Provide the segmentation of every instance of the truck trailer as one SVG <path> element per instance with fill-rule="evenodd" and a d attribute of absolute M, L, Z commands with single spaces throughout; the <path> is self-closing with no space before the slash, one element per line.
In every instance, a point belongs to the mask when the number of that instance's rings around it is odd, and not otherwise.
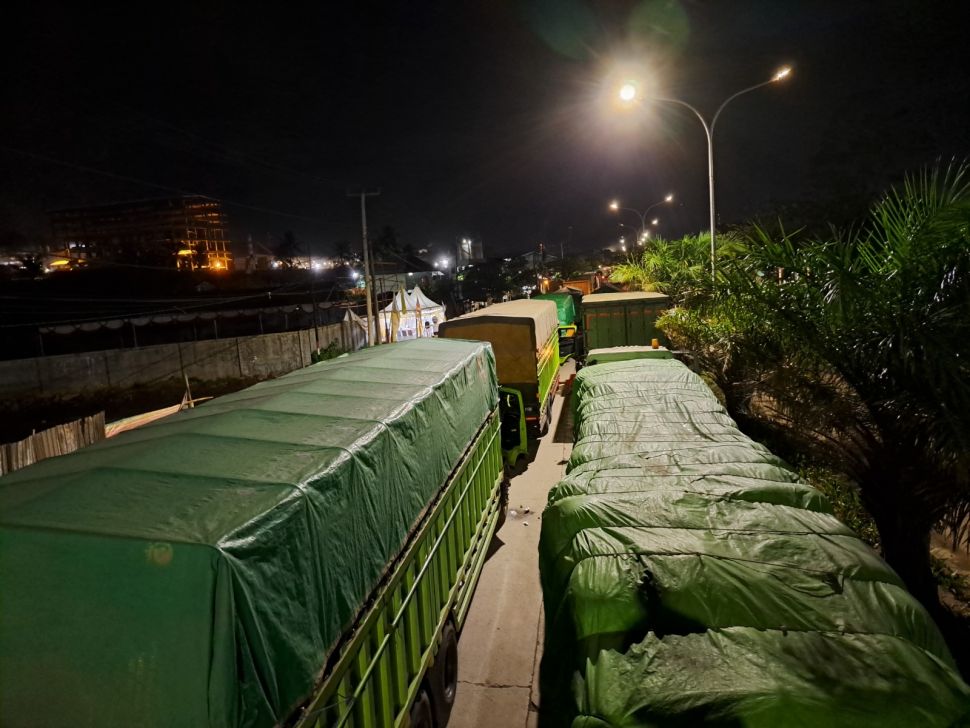
<path fill-rule="evenodd" d="M 584 325 L 585 346 L 587 350 L 620 346 L 649 346 L 655 338 L 666 345 L 666 338 L 655 327 L 656 321 L 663 312 L 670 307 L 670 297 L 664 294 L 652 292 L 593 293 L 582 298 L 582 314 Z"/>
<path fill-rule="evenodd" d="M 532 300 L 550 300 L 556 304 L 559 323 L 558 331 L 559 335 L 559 360 L 560 366 L 571 356 L 577 357 L 582 355 L 581 304 L 583 296 L 578 290 L 562 288 L 553 292 L 534 296 Z"/>
<path fill-rule="evenodd" d="M 486 343 L 425 339 L 371 349 L 314 365 L 226 396 L 63 457 L 51 458 L 0 479 L 0 726 L 259 728 L 265 726 L 445 726 L 457 689 L 457 641 L 499 514 L 502 474 L 497 387 L 492 350 Z"/>
<path fill-rule="evenodd" d="M 522 299 L 492 305 L 442 323 L 437 334 L 443 338 L 489 341 L 492 345 L 495 356 L 502 403 L 502 437 L 506 460 L 511 464 L 528 450 L 528 438 L 542 435 L 549 427 L 552 400 L 558 384 L 559 358 L 559 323 L 556 304 L 551 301 Z"/>

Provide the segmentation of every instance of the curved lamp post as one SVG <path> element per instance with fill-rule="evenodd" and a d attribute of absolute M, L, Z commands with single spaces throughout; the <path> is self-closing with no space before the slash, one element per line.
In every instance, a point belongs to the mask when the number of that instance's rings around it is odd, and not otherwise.
<path fill-rule="evenodd" d="M 671 203 L 675 196 L 671 193 L 666 195 L 663 199 L 649 206 L 642 213 L 635 209 L 621 206 L 618 200 L 613 200 L 609 205 L 609 209 L 613 211 L 626 211 L 633 212 L 640 219 L 640 227 L 638 239 L 642 241 L 649 233 L 647 227 L 646 216 L 651 210 L 660 205 Z M 657 225 L 659 221 L 657 218 L 651 221 L 651 225 Z"/>
<path fill-rule="evenodd" d="M 786 66 L 781 69 L 770 79 L 743 89 L 733 94 L 723 101 L 716 111 L 709 124 L 698 109 L 686 102 L 678 99 L 656 97 L 652 100 L 675 104 L 686 108 L 695 114 L 703 126 L 707 141 L 710 220 L 710 233 L 711 243 L 710 250 L 712 279 L 715 274 L 715 205 L 714 182 L 713 149 L 713 134 L 717 120 L 727 105 L 732 101 L 742 95 L 773 83 L 779 82 L 791 74 L 791 68 Z M 619 99 L 626 103 L 633 103 L 637 97 L 637 86 L 632 83 L 626 83 L 619 90 Z"/>

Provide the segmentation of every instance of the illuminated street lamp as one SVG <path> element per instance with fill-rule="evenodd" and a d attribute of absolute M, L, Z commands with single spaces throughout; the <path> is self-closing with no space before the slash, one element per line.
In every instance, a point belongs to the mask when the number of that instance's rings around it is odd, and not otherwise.
<path fill-rule="evenodd" d="M 638 246 L 642 247 L 650 237 L 650 229 L 639 231 L 631 225 L 629 225 L 622 223 L 618 223 L 620 228 L 626 228 L 633 233 Z"/>
<path fill-rule="evenodd" d="M 715 204 L 713 154 L 713 134 L 716 122 L 724 109 L 730 102 L 740 96 L 770 84 L 784 80 L 792 73 L 792 69 L 787 66 L 782 68 L 767 80 L 743 89 L 733 94 L 723 101 L 716 111 L 709 124 L 698 110 L 690 104 L 678 99 L 655 97 L 650 97 L 655 101 L 677 104 L 688 109 L 695 114 L 703 126 L 707 141 L 708 163 L 709 199 L 710 204 L 711 272 L 713 279 L 715 271 Z M 638 98 L 638 92 L 637 85 L 628 81 L 619 88 L 619 99 L 626 104 L 631 104 Z"/>
<path fill-rule="evenodd" d="M 609 209 L 615 212 L 621 211 L 626 211 L 633 212 L 640 219 L 640 229 L 638 235 L 638 240 L 642 240 L 649 236 L 649 232 L 647 228 L 646 217 L 651 210 L 659 205 L 672 203 L 674 196 L 671 192 L 662 199 L 646 208 L 642 213 L 634 208 L 621 207 L 619 200 L 613 200 L 609 205 Z M 651 225 L 657 225 L 659 221 L 656 218 L 651 221 Z"/>

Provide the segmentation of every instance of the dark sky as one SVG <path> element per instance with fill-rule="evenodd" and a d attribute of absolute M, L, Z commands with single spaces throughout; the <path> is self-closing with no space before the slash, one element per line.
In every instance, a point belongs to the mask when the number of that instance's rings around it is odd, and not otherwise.
<path fill-rule="evenodd" d="M 459 234 L 481 237 L 489 254 L 520 252 L 569 239 L 571 250 L 599 248 L 614 241 L 619 231 L 605 204 L 614 196 L 642 209 L 673 190 L 679 205 L 658 211 L 668 236 L 700 231 L 707 222 L 706 147 L 698 121 L 670 105 L 650 104 L 632 113 L 612 109 L 603 85 L 618 61 L 641 70 L 661 95 L 684 99 L 709 115 L 730 93 L 768 78 L 783 63 L 794 65 L 793 78 L 735 100 L 718 123 L 715 141 L 719 219 L 728 224 L 789 203 L 878 188 L 905 170 L 970 151 L 970 65 L 964 36 L 970 16 L 963 2 L 887 0 L 880 2 L 753 0 L 696 0 L 360 3 L 325 2 L 299 12 L 286 4 L 199 1 L 188 5 L 130 3 L 114 9 L 38 2 L 5 19 L 0 160 L 0 242 L 14 230 L 34 238 L 46 236 L 48 209 L 163 195 L 172 189 L 225 199 L 235 240 L 276 238 L 289 229 L 322 253 L 339 239 L 359 239 L 358 206 L 344 194 L 363 184 L 383 192 L 370 206 L 372 226 L 392 225 L 406 244 L 450 246 Z"/>

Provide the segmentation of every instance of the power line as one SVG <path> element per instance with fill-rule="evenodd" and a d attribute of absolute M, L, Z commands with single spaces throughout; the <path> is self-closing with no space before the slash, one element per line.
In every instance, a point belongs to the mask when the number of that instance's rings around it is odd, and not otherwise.
<path fill-rule="evenodd" d="M 99 322 L 114 319 L 121 319 L 142 318 L 177 313 L 186 314 L 204 309 L 211 308 L 211 301 L 193 306 L 175 306 L 145 311 L 123 312 L 80 318 L 38 321 L 10 324 L 0 324 L 0 329 L 27 328 Z M 223 300 L 219 303 L 238 303 L 260 298 L 271 300 L 271 293 L 279 293 L 286 287 L 282 287 L 275 290 L 229 300 Z M 334 283 L 323 302 L 327 304 L 337 287 Z M 279 304 L 275 307 L 284 308 L 288 305 L 299 305 L 297 304 Z M 216 309 L 209 312 L 218 315 L 220 310 Z M 302 293 L 309 294 L 309 291 L 298 291 L 294 293 Z M 296 283 L 289 286 L 300 285 Z M 107 302 L 100 300 L 96 302 Z"/>
<path fill-rule="evenodd" d="M 0 145 L 0 150 L 32 158 L 85 172 L 178 194 L 182 195 L 202 197 L 228 205 L 264 213 L 326 225 L 335 223 L 317 218 L 285 212 L 239 202 L 222 197 L 217 197 L 157 183 L 59 159 L 31 151 Z"/>
<path fill-rule="evenodd" d="M 193 132 L 178 126 L 166 120 L 158 118 L 124 105 L 120 105 L 120 107 L 162 126 L 170 129 L 210 147 L 222 153 L 223 158 L 231 161 L 246 160 L 252 163 L 277 171 L 307 179 L 319 184 L 343 187 L 346 183 L 342 181 L 321 177 L 297 170 L 291 169 L 278 164 L 238 150 L 219 142 L 213 142 Z M 233 160 L 229 155 L 238 159 Z"/>

